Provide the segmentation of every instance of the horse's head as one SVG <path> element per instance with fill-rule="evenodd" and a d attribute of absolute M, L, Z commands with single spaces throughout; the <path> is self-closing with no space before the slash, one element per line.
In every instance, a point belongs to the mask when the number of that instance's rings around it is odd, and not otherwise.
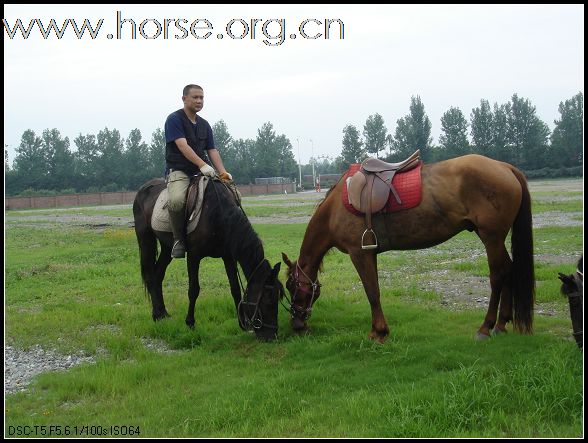
<path fill-rule="evenodd" d="M 291 323 L 294 330 L 299 331 L 306 328 L 306 321 L 310 318 L 313 304 L 320 295 L 320 285 L 318 278 L 314 281 L 304 273 L 297 261 L 291 262 L 285 253 L 282 253 L 283 262 L 288 266 L 286 286 L 290 294 L 291 300 L 290 305 Z"/>
<path fill-rule="evenodd" d="M 278 278 L 281 263 L 279 262 L 272 268 L 268 261 L 264 259 L 251 275 L 241 303 L 239 304 L 238 313 L 239 324 L 242 329 L 254 331 L 258 339 L 269 341 L 277 339 L 278 323 L 278 300 L 284 296 L 284 289 L 282 284 Z"/>
<path fill-rule="evenodd" d="M 577 271 L 570 275 L 559 273 L 559 278 L 562 282 L 561 291 L 562 294 L 568 297 L 569 307 L 573 330 L 573 335 L 579 348 L 583 348 L 583 257 L 581 257 L 578 263 Z"/>

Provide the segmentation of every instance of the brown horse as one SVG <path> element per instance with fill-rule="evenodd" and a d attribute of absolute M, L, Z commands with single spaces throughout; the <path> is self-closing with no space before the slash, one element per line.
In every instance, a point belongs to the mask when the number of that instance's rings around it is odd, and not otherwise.
<path fill-rule="evenodd" d="M 298 260 L 291 262 L 285 253 L 281 255 L 288 266 L 286 286 L 291 296 L 292 327 L 296 330 L 304 329 L 314 303 L 320 295 L 320 285 L 317 277 L 324 255 L 334 247 L 349 255 L 360 277 L 371 307 L 372 323 L 370 338 L 383 342 L 390 332 L 380 304 L 380 292 L 377 273 L 377 253 L 389 250 L 410 250 L 428 248 L 446 241 L 463 230 L 474 231 L 485 245 L 490 273 L 491 294 L 487 314 L 477 333 L 478 338 L 488 338 L 493 328 L 495 333 L 506 332 L 506 322 L 513 321 L 514 329 L 522 333 L 532 333 L 535 284 L 533 254 L 531 199 L 524 175 L 515 166 L 478 155 L 465 156 L 422 166 L 422 201 L 414 208 L 374 216 L 374 229 L 380 238 L 386 240 L 376 249 L 366 250 L 361 248 L 361 238 L 365 228 L 365 217 L 353 214 L 344 207 L 341 196 L 346 181 L 340 179 L 328 192 L 324 200 L 318 205 L 306 229 Z M 505 239 L 512 228 L 512 261 L 505 247 Z"/>

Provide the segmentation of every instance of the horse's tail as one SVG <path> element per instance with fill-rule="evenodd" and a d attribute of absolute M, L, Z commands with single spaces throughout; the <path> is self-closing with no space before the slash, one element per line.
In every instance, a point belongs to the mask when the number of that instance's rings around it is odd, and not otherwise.
<path fill-rule="evenodd" d="M 522 201 L 512 227 L 511 241 L 512 245 L 512 264 L 510 279 L 513 293 L 514 315 L 514 328 L 520 332 L 530 334 L 533 328 L 533 315 L 535 296 L 535 282 L 533 248 L 532 216 L 531 211 L 531 199 L 526 179 L 523 173 L 513 166 L 512 171 L 520 183 L 522 190 Z"/>
<path fill-rule="evenodd" d="M 146 221 L 143 205 L 138 200 L 139 190 L 133 204 L 133 211 L 135 223 L 135 230 L 139 247 L 140 257 L 140 263 L 141 275 L 145 291 L 145 296 L 149 295 L 148 289 L 149 281 L 155 273 L 157 254 L 157 239 L 155 234 Z"/>

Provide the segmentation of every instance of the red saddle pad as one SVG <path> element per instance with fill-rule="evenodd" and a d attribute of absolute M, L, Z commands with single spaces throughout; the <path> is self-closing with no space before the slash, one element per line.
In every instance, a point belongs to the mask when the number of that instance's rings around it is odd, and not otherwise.
<path fill-rule="evenodd" d="M 388 201 L 381 212 L 385 213 L 394 212 L 415 207 L 420 204 L 422 195 L 421 174 L 422 161 L 420 161 L 418 166 L 406 172 L 396 173 L 392 181 L 392 184 L 398 193 L 401 200 L 402 204 L 398 204 L 391 191 Z M 360 216 L 362 213 L 356 210 L 349 202 L 347 184 L 347 178 L 352 176 L 359 171 L 361 164 L 351 164 L 344 178 L 345 182 L 342 193 L 342 201 L 346 208 L 352 213 Z"/>

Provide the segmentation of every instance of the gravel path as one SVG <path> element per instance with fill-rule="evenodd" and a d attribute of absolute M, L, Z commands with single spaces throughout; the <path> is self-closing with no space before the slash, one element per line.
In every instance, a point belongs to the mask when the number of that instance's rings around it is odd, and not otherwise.
<path fill-rule="evenodd" d="M 27 350 L 19 350 L 9 345 L 5 345 L 4 359 L 5 394 L 10 394 L 25 390 L 33 377 L 43 372 L 65 370 L 82 363 L 95 363 L 95 357 L 91 357 L 78 355 L 66 355 L 60 354 L 53 350 L 44 350 L 38 344 Z"/>

